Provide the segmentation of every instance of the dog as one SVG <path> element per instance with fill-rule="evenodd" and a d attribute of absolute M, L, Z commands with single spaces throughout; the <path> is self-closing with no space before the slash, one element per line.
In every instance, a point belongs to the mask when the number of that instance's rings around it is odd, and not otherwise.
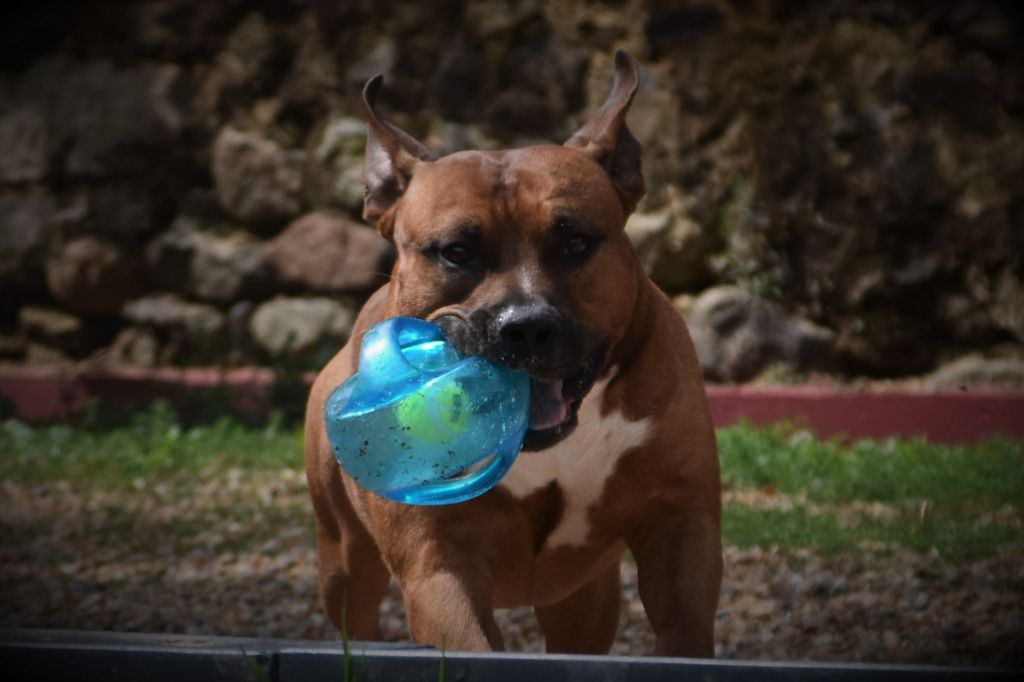
<path fill-rule="evenodd" d="M 493 608 L 533 606 L 549 652 L 607 653 L 615 638 L 621 602 L 620 560 L 628 548 L 637 565 L 640 597 L 656 637 L 655 655 L 711 657 L 714 651 L 713 626 L 722 575 L 720 476 L 715 438 L 698 360 L 682 317 L 642 271 L 623 226 L 645 192 L 640 146 L 624 121 L 639 83 L 638 65 L 625 52 L 617 51 L 611 92 L 599 111 L 563 145 L 541 145 L 505 151 L 464 151 L 435 159 L 423 144 L 377 115 L 375 104 L 382 80 L 379 75 L 367 83 L 362 102 L 368 128 L 364 173 L 364 216 L 397 250 L 391 278 L 361 309 L 351 339 L 317 376 L 308 399 L 304 455 L 316 523 L 320 595 L 330 620 L 353 640 L 379 640 L 379 607 L 392 575 L 403 594 L 412 639 L 421 643 L 458 650 L 504 650 Z M 531 376 L 530 424 L 516 464 L 495 488 L 470 502 L 432 507 L 398 504 L 360 489 L 339 467 L 327 442 L 322 412 L 329 393 L 355 371 L 361 335 L 372 324 L 391 316 L 411 316 L 436 322 L 462 355 L 480 355 Z"/>

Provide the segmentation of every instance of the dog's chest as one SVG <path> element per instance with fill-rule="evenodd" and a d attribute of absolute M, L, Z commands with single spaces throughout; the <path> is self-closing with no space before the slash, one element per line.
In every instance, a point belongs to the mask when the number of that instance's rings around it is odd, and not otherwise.
<path fill-rule="evenodd" d="M 499 485 L 520 500 L 555 481 L 561 491 L 564 504 L 561 516 L 545 542 L 543 549 L 586 546 L 591 530 L 589 511 L 600 499 L 608 481 L 615 473 L 618 462 L 625 452 L 644 443 L 648 436 L 650 420 L 627 421 L 617 410 L 603 416 L 600 409 L 607 384 L 607 380 L 597 383 L 581 406 L 578 416 L 578 426 L 571 435 L 558 444 L 544 451 L 522 453 Z"/>

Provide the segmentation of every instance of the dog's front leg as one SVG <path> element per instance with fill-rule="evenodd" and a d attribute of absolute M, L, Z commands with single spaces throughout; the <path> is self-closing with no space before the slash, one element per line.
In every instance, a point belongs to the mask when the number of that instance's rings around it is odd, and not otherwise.
<path fill-rule="evenodd" d="M 415 641 L 444 649 L 482 651 L 504 651 L 503 638 L 493 616 L 490 579 L 488 574 L 467 562 L 462 565 L 453 561 L 442 565 L 412 567 L 411 575 L 399 575 L 399 583 L 403 593 L 411 636 Z"/>
<path fill-rule="evenodd" d="M 717 606 L 722 575 L 722 555 L 718 515 L 712 510 L 677 510 L 660 514 L 629 538 L 628 543 L 637 563 L 640 596 L 656 636 L 655 655 L 709 657 L 714 655 L 714 619 Z"/>

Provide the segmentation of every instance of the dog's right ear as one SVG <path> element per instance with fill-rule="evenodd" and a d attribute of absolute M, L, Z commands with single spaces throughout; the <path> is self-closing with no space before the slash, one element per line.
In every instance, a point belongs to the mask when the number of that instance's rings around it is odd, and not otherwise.
<path fill-rule="evenodd" d="M 565 146 L 578 149 L 588 155 L 604 168 L 618 193 L 626 215 L 632 213 L 645 193 L 645 184 L 642 171 L 641 147 L 626 125 L 626 115 L 639 86 L 639 70 L 637 64 L 627 53 L 620 49 L 614 55 L 614 78 L 611 93 L 594 117 L 572 136 Z"/>
<path fill-rule="evenodd" d="M 362 105 L 364 114 L 369 125 L 363 171 L 364 193 L 364 205 L 363 216 L 366 221 L 375 225 L 384 237 L 391 240 L 394 221 L 386 216 L 389 210 L 402 196 L 417 165 L 424 161 L 432 161 L 433 157 L 427 148 L 408 134 L 377 116 L 374 107 L 384 78 L 380 74 L 368 81 L 363 91 Z"/>

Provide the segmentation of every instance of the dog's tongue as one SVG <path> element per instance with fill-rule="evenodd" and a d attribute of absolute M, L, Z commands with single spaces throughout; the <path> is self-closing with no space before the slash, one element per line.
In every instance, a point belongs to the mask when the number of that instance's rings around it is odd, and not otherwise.
<path fill-rule="evenodd" d="M 535 378 L 531 382 L 530 428 L 534 430 L 541 430 L 557 426 L 566 420 L 568 412 L 566 402 L 562 394 L 563 381 L 542 381 Z"/>

